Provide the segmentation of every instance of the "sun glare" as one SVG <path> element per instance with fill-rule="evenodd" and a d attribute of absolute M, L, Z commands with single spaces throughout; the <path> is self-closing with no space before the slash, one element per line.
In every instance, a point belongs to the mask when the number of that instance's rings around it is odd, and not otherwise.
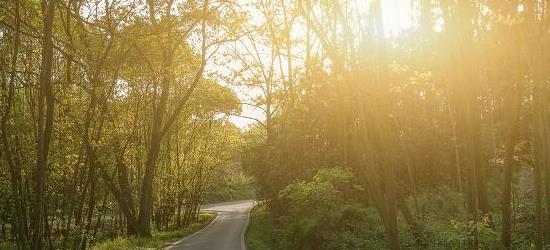
<path fill-rule="evenodd" d="M 394 37 L 399 35 L 403 31 L 411 27 L 412 23 L 412 8 L 410 0 L 392 0 L 388 1 L 381 1 L 382 9 L 382 17 L 384 25 L 385 35 L 388 37 Z"/>

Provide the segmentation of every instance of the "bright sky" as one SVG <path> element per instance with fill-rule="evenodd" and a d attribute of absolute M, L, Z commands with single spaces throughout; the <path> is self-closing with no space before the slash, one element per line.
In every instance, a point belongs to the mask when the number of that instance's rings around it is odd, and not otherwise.
<path fill-rule="evenodd" d="M 261 120 L 265 120 L 265 115 L 260 109 L 252 107 L 248 105 L 242 105 L 242 110 L 241 115 L 255 118 Z M 249 126 L 258 122 L 255 120 L 232 115 L 229 117 L 229 121 L 233 123 L 242 130 L 246 130 Z M 234 88 L 238 96 L 241 100 L 245 100 L 249 98 L 246 94 L 247 90 L 236 88 Z"/>
<path fill-rule="evenodd" d="M 381 0 L 384 29 L 387 37 L 395 37 L 402 31 L 411 28 L 412 24 L 412 12 L 411 0 Z M 245 105 L 243 105 L 241 115 L 255 118 L 263 121 L 266 118 L 260 109 Z M 236 116 L 230 116 L 229 120 L 241 129 L 247 129 L 248 127 L 256 122 L 255 120 Z M 250 93 L 246 93 L 251 90 L 239 88 L 234 88 L 241 100 L 245 100 L 250 97 Z M 370 1 L 363 1 L 359 0 L 358 4 L 365 4 L 365 8 L 368 8 Z"/>

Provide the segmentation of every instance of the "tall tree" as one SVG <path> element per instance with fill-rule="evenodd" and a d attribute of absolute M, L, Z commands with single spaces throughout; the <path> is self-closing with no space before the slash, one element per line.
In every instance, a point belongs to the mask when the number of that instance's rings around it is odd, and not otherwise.
<path fill-rule="evenodd" d="M 208 0 L 204 0 L 202 4 L 202 21 L 200 34 L 202 40 L 200 60 L 200 64 L 188 90 L 184 94 L 177 102 L 172 113 L 167 113 L 167 103 L 170 91 L 169 87 L 173 80 L 174 74 L 172 66 L 174 50 L 178 47 L 173 42 L 171 37 L 172 31 L 170 26 L 160 30 L 167 33 L 168 40 L 161 39 L 158 44 L 162 49 L 162 77 L 160 85 L 161 93 L 157 104 L 156 105 L 152 123 L 152 128 L 150 141 L 145 168 L 143 183 L 141 190 L 139 216 L 140 234 L 146 235 L 150 235 L 150 224 L 153 200 L 153 181 L 156 168 L 162 140 L 187 103 L 201 79 L 206 63 L 207 54 L 206 18 L 208 7 Z M 158 28 L 156 18 L 157 13 L 154 1 L 148 1 L 150 20 L 154 28 Z M 173 1 L 169 1 L 165 7 L 165 18 L 170 21 Z M 167 21 L 165 24 L 171 24 Z"/>
<path fill-rule="evenodd" d="M 46 170 L 48 166 L 48 158 L 54 118 L 54 107 L 55 99 L 52 84 L 53 50 L 53 35 L 54 17 L 56 1 L 52 0 L 43 0 L 42 3 L 43 10 L 42 45 L 38 100 L 37 101 L 37 147 L 36 166 L 33 181 L 33 196 L 31 224 L 31 249 L 42 249 L 42 238 L 44 218 L 45 193 L 46 177 Z"/>

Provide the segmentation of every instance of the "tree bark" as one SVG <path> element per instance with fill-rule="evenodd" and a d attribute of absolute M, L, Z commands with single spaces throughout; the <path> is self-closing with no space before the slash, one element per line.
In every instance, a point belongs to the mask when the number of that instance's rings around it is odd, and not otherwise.
<path fill-rule="evenodd" d="M 53 27 L 55 4 L 55 0 L 43 0 L 43 4 L 44 8 L 43 13 L 42 50 L 41 68 L 40 73 L 38 107 L 37 119 L 38 123 L 37 136 L 37 152 L 36 167 L 34 175 L 34 191 L 31 224 L 31 249 L 42 249 L 42 243 L 43 221 L 45 187 L 46 179 L 45 174 L 48 163 L 49 146 L 52 133 L 54 114 L 54 96 L 52 88 L 53 45 Z"/>

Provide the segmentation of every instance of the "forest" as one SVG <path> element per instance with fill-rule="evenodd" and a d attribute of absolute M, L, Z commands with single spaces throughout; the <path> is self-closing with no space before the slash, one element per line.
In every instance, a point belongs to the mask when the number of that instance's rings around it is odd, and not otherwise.
<path fill-rule="evenodd" d="M 249 199 L 254 200 L 243 233 L 248 250 L 400 249 L 550 249 L 550 29 L 550 0 L 0 0 L 0 249 L 159 249 L 214 222 L 222 213 L 204 211 L 205 204 Z"/>

